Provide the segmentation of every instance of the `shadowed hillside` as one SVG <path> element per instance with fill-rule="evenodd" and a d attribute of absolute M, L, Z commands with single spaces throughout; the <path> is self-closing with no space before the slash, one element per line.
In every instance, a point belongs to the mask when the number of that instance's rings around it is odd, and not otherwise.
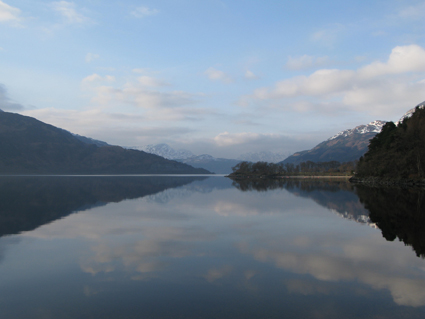
<path fill-rule="evenodd" d="M 370 143 L 368 152 L 360 160 L 358 164 L 356 177 L 374 177 L 394 179 L 414 179 L 419 180 L 424 178 L 425 162 L 425 109 L 419 105 L 411 115 L 398 122 L 397 125 L 392 122 L 386 123 L 381 132 L 374 137 Z"/>
<path fill-rule="evenodd" d="M 188 165 L 165 159 L 159 156 L 146 153 L 142 151 L 124 149 L 118 146 L 100 146 L 83 142 L 77 137 L 66 131 L 44 123 L 33 118 L 6 112 L 0 112 L 0 174 L 159 174 L 205 174 L 210 173 L 203 169 L 196 169 Z"/>
<path fill-rule="evenodd" d="M 308 161 L 317 162 L 327 162 L 331 161 L 348 162 L 358 160 L 367 151 L 370 139 L 374 137 L 381 129 L 385 122 L 381 121 L 375 121 L 365 125 L 358 126 L 353 129 L 346 130 L 339 133 L 309 150 L 298 152 L 290 156 L 283 161 L 284 164 L 288 163 L 297 164 Z"/>

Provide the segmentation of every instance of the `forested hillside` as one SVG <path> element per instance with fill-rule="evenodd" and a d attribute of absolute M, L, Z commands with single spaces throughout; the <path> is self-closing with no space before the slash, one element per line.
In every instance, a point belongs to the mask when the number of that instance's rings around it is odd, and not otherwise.
<path fill-rule="evenodd" d="M 417 106 L 410 118 L 406 117 L 396 125 L 392 122 L 386 123 L 381 132 L 376 135 L 370 142 L 368 151 L 360 160 L 357 167 L 356 177 L 376 177 L 398 179 L 423 179 L 425 166 L 425 108 Z"/>

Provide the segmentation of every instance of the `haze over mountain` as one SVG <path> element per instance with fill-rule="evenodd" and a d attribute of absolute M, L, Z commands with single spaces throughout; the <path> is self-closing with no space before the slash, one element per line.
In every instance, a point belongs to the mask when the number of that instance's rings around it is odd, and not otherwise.
<path fill-rule="evenodd" d="M 383 126 L 387 122 L 377 120 L 365 125 L 361 125 L 354 128 L 345 130 L 340 132 L 319 144 L 312 149 L 295 153 L 284 160 L 283 163 L 292 163 L 297 164 L 308 161 L 317 162 L 325 162 L 334 161 L 345 162 L 357 160 L 367 151 L 370 139 L 380 132 Z"/>
<path fill-rule="evenodd" d="M 42 122 L 30 117 L 8 112 L 0 112 L 0 174 L 159 174 L 208 174 L 209 172 L 203 169 L 197 169 L 185 164 L 165 159 L 159 156 L 135 150 L 128 150 L 118 146 L 98 146 L 99 141 L 88 138 L 75 136 L 67 131 Z"/>
<path fill-rule="evenodd" d="M 240 160 L 220 158 L 216 158 L 212 156 L 207 154 L 202 154 L 204 155 L 194 156 L 186 159 L 180 160 L 176 160 L 182 162 L 197 168 L 203 168 L 209 171 L 219 174 L 228 174 L 232 172 L 232 168 L 240 162 Z"/>
<path fill-rule="evenodd" d="M 288 157 L 288 154 L 278 153 L 277 153 L 270 151 L 264 151 L 260 152 L 251 152 L 240 155 L 237 159 L 241 161 L 245 161 L 256 162 L 261 161 L 268 162 L 277 163 L 282 161 Z"/>
<path fill-rule="evenodd" d="M 204 154 L 196 156 L 191 151 L 183 149 L 176 150 L 166 144 L 162 143 L 162 144 L 151 145 L 141 148 L 148 153 L 155 154 L 163 157 L 168 159 L 172 159 L 192 166 L 196 168 L 203 168 L 211 172 L 219 174 L 227 174 L 232 172 L 231 168 L 240 162 L 241 160 L 220 158 L 216 158 L 208 154 Z"/>
<path fill-rule="evenodd" d="M 152 144 L 145 147 L 141 148 L 140 149 L 148 153 L 149 153 L 161 156 L 167 159 L 173 159 L 171 160 L 182 159 L 186 159 L 195 156 L 191 151 L 183 149 L 176 150 L 164 143 L 160 143 L 162 144 L 158 144 L 154 145 Z"/>

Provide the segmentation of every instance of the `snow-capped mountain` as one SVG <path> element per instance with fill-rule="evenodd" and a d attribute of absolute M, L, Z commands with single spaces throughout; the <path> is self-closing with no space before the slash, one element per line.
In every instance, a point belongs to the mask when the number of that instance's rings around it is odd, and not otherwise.
<path fill-rule="evenodd" d="M 231 168 L 240 162 L 239 160 L 219 158 L 216 158 L 208 154 L 204 154 L 197 156 L 191 152 L 187 150 L 175 150 L 167 144 L 158 144 L 154 145 L 149 145 L 140 149 L 146 152 L 158 155 L 163 157 L 181 162 L 192 166 L 196 168 L 204 168 L 212 172 L 219 174 L 228 174 L 232 172 Z"/>
<path fill-rule="evenodd" d="M 158 155 L 167 159 L 175 160 L 178 159 L 186 159 L 194 156 L 194 154 L 188 150 L 181 149 L 179 150 L 175 150 L 168 145 L 163 143 L 163 144 L 148 145 L 140 149 L 146 152 L 153 154 Z"/>
<path fill-rule="evenodd" d="M 425 101 L 419 104 L 415 107 L 406 112 L 395 124 L 397 125 L 401 122 L 406 118 L 410 118 L 415 111 L 416 107 L 418 107 L 422 109 L 425 107 Z"/>
<path fill-rule="evenodd" d="M 260 152 L 255 152 L 247 153 L 240 155 L 237 159 L 241 161 L 245 161 L 256 162 L 260 161 L 277 163 L 283 160 L 288 157 L 288 154 L 279 153 L 275 153 L 270 151 L 264 151 Z"/>
<path fill-rule="evenodd" d="M 347 211 L 341 212 L 337 210 L 333 209 L 329 209 L 331 211 L 337 215 L 345 219 L 351 220 L 364 225 L 368 225 L 370 227 L 374 228 L 378 228 L 376 224 L 371 221 L 369 215 L 367 214 L 363 214 L 357 215 Z"/>
<path fill-rule="evenodd" d="M 382 128 L 386 122 L 387 121 L 383 121 L 377 120 L 365 125 L 361 125 L 354 128 L 353 129 L 349 129 L 342 131 L 328 139 L 328 141 L 335 139 L 339 137 L 346 137 L 350 136 L 354 134 L 378 133 L 382 130 Z"/>
<path fill-rule="evenodd" d="M 284 160 L 283 163 L 292 163 L 297 164 L 308 161 L 317 162 L 325 162 L 334 161 L 345 162 L 357 160 L 368 150 L 369 140 L 379 133 L 386 122 L 377 120 L 365 125 L 361 125 L 354 128 L 342 131 L 316 146 L 312 149 L 295 153 Z"/>

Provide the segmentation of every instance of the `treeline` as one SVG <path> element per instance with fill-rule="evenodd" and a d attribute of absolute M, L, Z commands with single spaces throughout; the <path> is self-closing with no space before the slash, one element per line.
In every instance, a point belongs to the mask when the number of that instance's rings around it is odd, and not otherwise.
<path fill-rule="evenodd" d="M 392 122 L 386 123 L 381 132 L 376 135 L 370 142 L 368 151 L 364 156 L 360 158 L 356 172 L 356 177 L 377 177 L 395 179 L 425 179 L 425 109 L 418 106 L 410 118 L 406 118 L 396 125 Z"/>
<path fill-rule="evenodd" d="M 264 162 L 260 161 L 255 163 L 244 161 L 231 168 L 233 172 L 229 176 L 272 176 L 305 175 L 342 175 L 353 174 L 356 167 L 356 161 L 352 162 L 347 162 L 341 163 L 337 161 L 321 162 L 317 163 L 310 161 L 303 162 L 297 165 L 290 163 L 280 164 Z"/>
<path fill-rule="evenodd" d="M 356 191 L 360 200 L 370 212 L 369 216 L 371 221 L 377 225 L 382 232 L 383 237 L 389 241 L 393 241 L 397 239 L 412 247 L 418 257 L 425 258 L 425 192 L 420 189 L 386 188 L 376 187 L 367 187 L 360 185 L 356 185 Z"/>

